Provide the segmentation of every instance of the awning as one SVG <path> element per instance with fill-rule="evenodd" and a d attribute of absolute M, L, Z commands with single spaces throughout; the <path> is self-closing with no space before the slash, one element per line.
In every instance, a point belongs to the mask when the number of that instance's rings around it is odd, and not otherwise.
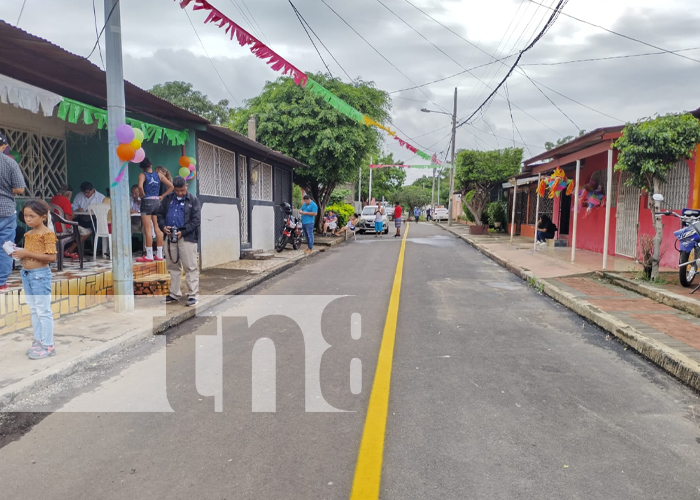
<path fill-rule="evenodd" d="M 533 176 L 535 177 L 530 177 L 519 179 L 517 179 L 517 185 L 519 186 L 528 184 L 532 182 L 538 181 L 539 177 L 537 176 Z M 504 188 L 508 188 L 513 187 L 513 185 L 510 181 L 502 184 L 503 189 Z"/>
<path fill-rule="evenodd" d="M 55 107 L 62 99 L 62 97 L 54 93 L 14 79 L 0 74 L 0 102 L 30 111 L 37 114 L 41 111 L 46 118 L 52 116 Z"/>

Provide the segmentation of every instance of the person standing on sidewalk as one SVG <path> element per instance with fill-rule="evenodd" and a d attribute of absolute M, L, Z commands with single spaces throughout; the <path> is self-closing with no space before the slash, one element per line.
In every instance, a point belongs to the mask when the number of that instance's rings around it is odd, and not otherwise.
<path fill-rule="evenodd" d="M 381 202 L 378 202 L 374 213 L 375 217 L 374 225 L 375 227 L 375 237 L 379 236 L 380 238 L 383 230 L 383 222 L 384 210 L 382 206 Z"/>
<path fill-rule="evenodd" d="M 32 327 L 34 331 L 34 340 L 31 347 L 27 351 L 27 356 L 33 360 L 44 359 L 55 355 L 53 312 L 51 308 L 51 285 L 52 275 L 49 264 L 56 261 L 57 247 L 57 239 L 55 234 L 48 226 L 48 220 L 50 209 L 49 205 L 44 200 L 29 200 L 22 209 L 24 223 L 32 229 L 25 234 L 24 248 L 17 248 L 12 256 L 22 260 L 22 268 L 21 275 L 24 291 L 25 300 L 30 310 Z"/>
<path fill-rule="evenodd" d="M 14 242 L 17 228 L 17 216 L 14 196 L 23 194 L 26 187 L 22 172 L 16 161 L 8 155 L 9 145 L 6 137 L 0 132 L 0 246 L 7 241 Z M 0 293 L 8 290 L 7 280 L 12 271 L 13 258 L 4 252 L 0 252 Z"/>
<path fill-rule="evenodd" d="M 146 255 L 136 259 L 137 262 L 142 262 L 163 261 L 163 234 L 157 224 L 157 218 L 156 213 L 162 200 L 173 191 L 173 185 L 163 174 L 153 171 L 152 162 L 146 157 L 140 164 L 140 168 L 144 171 L 138 175 L 138 188 L 141 199 L 140 210 Z M 156 256 L 153 255 L 153 246 L 152 227 L 155 232 L 156 236 L 157 247 Z M 165 185 L 167 188 L 161 196 L 161 185 Z"/>
<path fill-rule="evenodd" d="M 164 197 L 156 214 L 158 226 L 165 233 L 167 240 L 166 263 L 171 279 L 169 295 L 165 299 L 166 304 L 178 301 L 182 295 L 181 288 L 181 274 L 184 269 L 188 293 L 187 306 L 192 307 L 198 303 L 199 289 L 199 277 L 197 257 L 198 243 L 201 221 L 201 206 L 199 200 L 187 191 L 187 183 L 184 177 L 178 176 L 173 179 L 174 192 Z"/>
<path fill-rule="evenodd" d="M 309 254 L 313 250 L 314 238 L 314 234 L 313 234 L 315 222 L 315 218 L 318 212 L 318 207 L 316 203 L 311 200 L 309 194 L 304 194 L 303 198 L 304 202 L 299 213 L 301 216 L 302 228 L 307 241 L 308 249 L 304 251 Z"/>
<path fill-rule="evenodd" d="M 402 208 L 400 205 L 396 205 L 394 212 L 395 224 L 396 232 L 394 236 L 395 238 L 397 237 L 401 237 L 402 212 Z"/>

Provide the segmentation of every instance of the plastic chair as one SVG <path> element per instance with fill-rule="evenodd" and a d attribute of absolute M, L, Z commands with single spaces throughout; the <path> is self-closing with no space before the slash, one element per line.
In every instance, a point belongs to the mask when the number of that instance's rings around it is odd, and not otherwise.
<path fill-rule="evenodd" d="M 52 215 L 52 220 L 61 224 L 69 230 L 62 233 L 56 233 L 57 241 L 57 267 L 58 271 L 62 271 L 64 254 L 66 245 L 75 242 L 77 246 L 77 251 L 79 258 L 80 269 L 83 269 L 83 264 L 84 260 L 82 244 L 80 238 L 78 227 L 78 222 L 74 221 L 70 221 L 55 212 Z M 51 204 L 52 212 L 54 207 L 59 209 L 61 208 Z"/>
<path fill-rule="evenodd" d="M 112 241 L 107 218 L 110 206 L 105 204 L 93 204 L 88 207 L 88 212 L 90 213 L 94 231 L 94 242 L 93 255 L 96 260 L 97 256 L 97 247 L 99 238 L 106 238 L 109 243 L 109 258 L 112 259 Z M 105 246 L 103 240 L 102 253 L 105 257 Z"/>

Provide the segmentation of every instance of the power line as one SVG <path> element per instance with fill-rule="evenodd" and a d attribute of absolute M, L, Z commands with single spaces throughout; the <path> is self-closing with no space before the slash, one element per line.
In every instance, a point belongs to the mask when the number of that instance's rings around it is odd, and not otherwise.
<path fill-rule="evenodd" d="M 415 82 L 402 71 L 387 58 L 377 49 L 364 37 L 354 28 L 324 0 L 320 1 L 329 9 L 345 24 L 356 34 L 368 45 L 381 57 L 397 71 L 409 81 L 414 85 L 416 85 Z M 446 110 L 441 106 L 436 103 L 421 89 L 421 91 L 431 103 L 439 108 L 443 111 Z"/>
<path fill-rule="evenodd" d="M 268 40 L 259 24 L 255 18 L 252 12 L 247 5 L 246 1 L 245 0 L 241 0 L 245 8 L 248 12 L 253 22 L 264 39 L 267 43 L 269 45 L 270 45 L 269 40 Z"/>
<path fill-rule="evenodd" d="M 101 47 L 99 43 L 99 35 L 97 23 L 97 18 L 96 11 L 95 0 L 92 0 L 92 5 L 94 20 L 95 33 L 97 38 L 98 44 L 98 51 L 100 56 L 101 64 L 102 62 L 102 67 L 106 72 L 106 67 L 102 56 Z"/>
<path fill-rule="evenodd" d="M 225 88 L 237 106 L 241 107 L 239 103 L 235 98 L 223 79 L 215 65 L 214 62 L 209 55 L 193 23 L 192 22 L 187 10 L 183 9 L 183 11 L 186 15 L 190 24 L 196 35 L 202 47 L 214 70 Z"/>
<path fill-rule="evenodd" d="M 700 60 L 689 57 L 663 48 L 621 33 L 609 29 L 585 20 L 579 18 L 569 14 L 563 13 L 563 15 L 570 18 L 591 26 L 598 28 L 607 32 L 621 37 L 662 51 L 668 53 L 696 62 L 700 63 Z M 553 9 L 534 0 L 528 0 L 531 2 L 545 7 L 553 11 Z"/>
<path fill-rule="evenodd" d="M 298 11 L 294 5 L 291 0 L 288 0 L 292 8 L 295 13 L 297 18 L 302 26 L 313 46 L 327 70 L 331 77 L 334 77 L 330 69 L 326 63 L 312 38 L 303 21 Z"/>
<path fill-rule="evenodd" d="M 499 89 L 511 75 L 524 53 L 528 51 L 542 38 L 555 22 L 561 9 L 565 6 L 568 0 L 559 0 L 556 10 L 552 14 L 539 34 L 533 39 L 531 43 L 522 50 L 520 52 L 516 60 L 506 75 L 481 105 L 465 120 L 461 124 L 457 125 L 458 127 L 467 122 L 492 99 Z"/>
<path fill-rule="evenodd" d="M 104 31 L 116 8 L 119 4 L 120 0 L 116 0 L 106 19 L 105 23 L 97 36 L 97 39 L 91 51 L 86 58 L 87 60 L 91 57 L 95 50 L 99 45 L 100 39 Z"/>
<path fill-rule="evenodd" d="M 247 23 L 249 27 L 251 32 L 258 38 L 262 38 L 261 34 L 255 27 L 238 3 L 234 0 L 228 0 L 231 4 L 238 12 L 241 16 Z"/>
<path fill-rule="evenodd" d="M 527 74 L 522 68 L 519 68 L 522 73 L 535 87 L 550 103 L 560 111 L 562 115 L 563 115 L 573 124 L 576 129 L 577 133 L 582 129 L 553 101 L 551 99 Z"/>
<path fill-rule="evenodd" d="M 576 63 L 590 62 L 639 57 L 652 55 L 675 54 L 675 53 L 700 49 L 700 47 L 691 47 L 693 48 L 680 49 L 672 51 L 663 51 L 634 54 L 611 56 L 596 58 L 591 58 L 574 60 L 554 62 L 526 63 L 518 65 L 521 67 L 528 66 L 551 66 L 564 65 Z"/>
<path fill-rule="evenodd" d="M 18 27 L 25 7 L 26 3 L 27 0 L 24 0 L 15 26 Z"/>

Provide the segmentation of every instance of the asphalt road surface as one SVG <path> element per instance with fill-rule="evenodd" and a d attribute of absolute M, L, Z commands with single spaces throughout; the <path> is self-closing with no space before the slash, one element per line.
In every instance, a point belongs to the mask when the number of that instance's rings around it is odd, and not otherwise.
<path fill-rule="evenodd" d="M 700 499 L 700 401 L 698 395 L 444 231 L 432 225 L 411 223 L 403 254 L 401 239 L 368 235 L 316 257 L 216 309 L 215 314 L 203 315 L 128 353 L 24 403 L 28 409 L 50 411 L 27 432 L 0 449 L 0 499 L 322 499 L 375 498 L 390 499 Z"/>

